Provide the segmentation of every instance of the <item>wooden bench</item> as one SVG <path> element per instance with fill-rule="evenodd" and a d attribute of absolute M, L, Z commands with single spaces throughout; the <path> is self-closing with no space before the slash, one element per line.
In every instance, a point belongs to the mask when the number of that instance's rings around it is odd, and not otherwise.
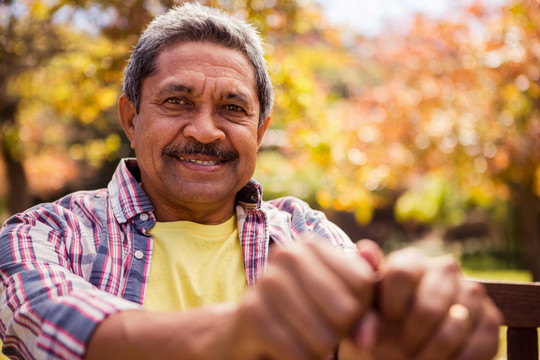
<path fill-rule="evenodd" d="M 512 283 L 502 282 L 480 281 L 485 285 L 490 296 L 502 312 L 505 318 L 504 325 L 508 326 L 507 333 L 507 360 L 539 360 L 538 339 L 538 335 L 537 328 L 540 327 L 540 283 Z"/>

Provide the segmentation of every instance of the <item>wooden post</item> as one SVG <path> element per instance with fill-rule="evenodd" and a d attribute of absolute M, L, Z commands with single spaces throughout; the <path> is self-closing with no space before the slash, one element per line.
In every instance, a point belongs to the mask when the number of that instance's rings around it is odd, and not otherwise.
<path fill-rule="evenodd" d="M 538 343 L 537 328 L 515 328 L 509 327 L 507 331 L 507 360 L 538 360 Z"/>
<path fill-rule="evenodd" d="M 486 287 L 488 293 L 494 302 L 499 308 L 504 316 L 504 325 L 508 325 L 507 336 L 507 360 L 539 360 L 537 327 L 540 327 L 540 283 L 509 283 L 501 282 L 481 281 Z"/>

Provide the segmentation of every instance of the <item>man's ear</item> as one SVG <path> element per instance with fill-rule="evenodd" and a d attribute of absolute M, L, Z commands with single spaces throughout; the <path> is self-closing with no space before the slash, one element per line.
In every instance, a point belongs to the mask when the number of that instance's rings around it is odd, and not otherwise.
<path fill-rule="evenodd" d="M 265 133 L 270 122 L 271 117 L 269 115 L 264 121 L 262 125 L 258 128 L 257 133 L 257 146 L 260 147 L 264 134 Z"/>
<path fill-rule="evenodd" d="M 118 111 L 121 125 L 126 135 L 131 142 L 131 146 L 133 149 L 133 142 L 135 122 L 137 114 L 135 107 L 131 101 L 127 97 L 125 93 L 122 93 L 119 98 L 118 103 Z"/>

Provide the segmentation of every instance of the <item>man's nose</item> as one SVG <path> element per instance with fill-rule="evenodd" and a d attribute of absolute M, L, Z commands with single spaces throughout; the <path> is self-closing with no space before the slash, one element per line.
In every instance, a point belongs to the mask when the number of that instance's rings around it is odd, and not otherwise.
<path fill-rule="evenodd" d="M 225 134 L 217 125 L 216 120 L 217 114 L 209 108 L 201 108 L 189 120 L 183 131 L 183 134 L 186 138 L 191 137 L 193 138 L 201 143 L 210 143 L 220 141 L 225 139 Z"/>

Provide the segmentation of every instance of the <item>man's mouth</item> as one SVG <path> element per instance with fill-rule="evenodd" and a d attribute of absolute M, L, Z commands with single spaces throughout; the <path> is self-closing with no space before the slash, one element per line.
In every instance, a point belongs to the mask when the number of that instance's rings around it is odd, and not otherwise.
<path fill-rule="evenodd" d="M 178 157 L 179 160 L 184 161 L 190 162 L 196 164 L 205 166 L 209 166 L 216 165 L 222 161 L 199 160 L 195 159 L 191 159 L 182 157 Z"/>

